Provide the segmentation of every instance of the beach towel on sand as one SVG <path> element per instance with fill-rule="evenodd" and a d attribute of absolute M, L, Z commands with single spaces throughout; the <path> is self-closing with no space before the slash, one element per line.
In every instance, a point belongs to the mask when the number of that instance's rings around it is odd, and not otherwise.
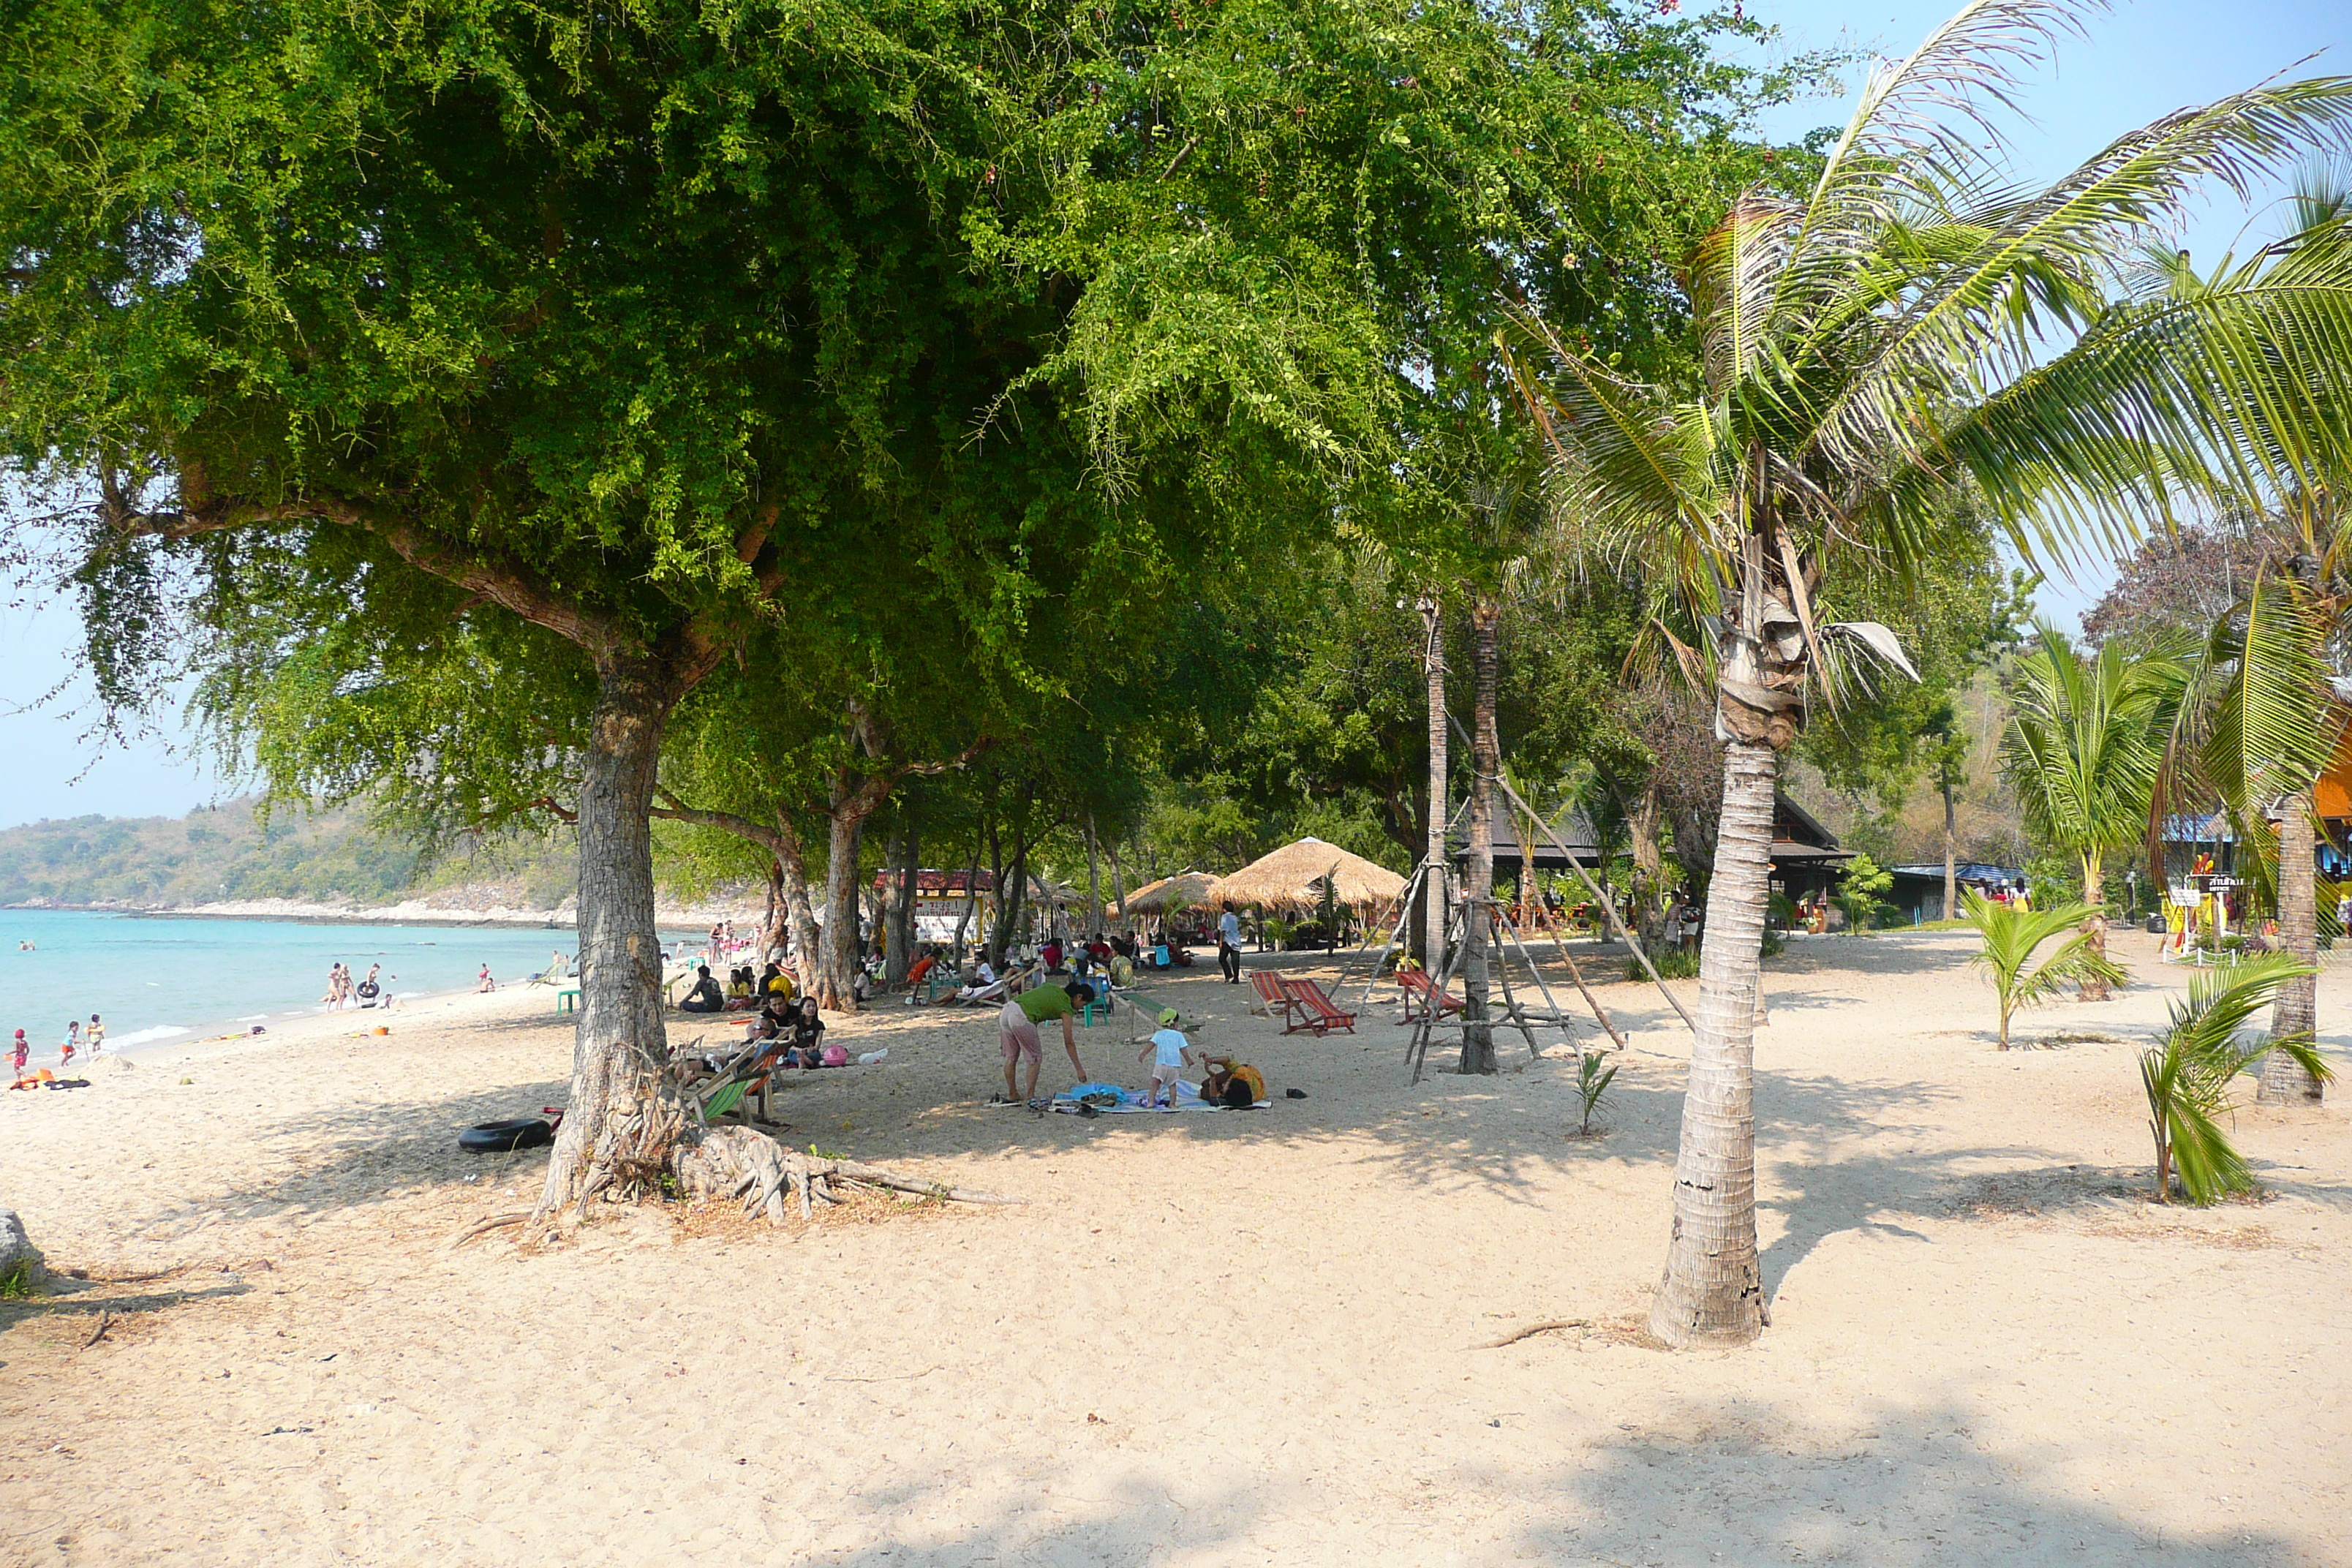
<path fill-rule="evenodd" d="M 1054 1111 L 1069 1114 L 1085 1114 L 1081 1107 L 1092 1109 L 1096 1114 L 1168 1114 L 1168 1110 L 1146 1107 L 1140 1092 L 1108 1084 L 1082 1084 L 1054 1097 L 1050 1106 Z M 1176 1108 L 1178 1111 L 1234 1109 L 1204 1101 L 1194 1085 L 1181 1082 L 1177 1085 Z M 1268 1109 L 1271 1100 L 1261 1100 L 1249 1109 Z M 1108 1096 L 1117 1096 L 1115 1102 L 1103 1103 Z"/>

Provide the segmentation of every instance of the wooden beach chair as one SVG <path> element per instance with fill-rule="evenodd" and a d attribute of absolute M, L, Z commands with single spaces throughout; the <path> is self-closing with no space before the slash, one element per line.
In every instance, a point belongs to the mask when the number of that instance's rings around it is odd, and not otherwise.
<path fill-rule="evenodd" d="M 1441 1019 L 1463 1010 L 1464 1003 L 1449 994 L 1440 993 L 1424 970 L 1399 968 L 1394 975 L 1402 994 L 1403 1012 L 1402 1022 L 1412 1023 L 1434 1008 L 1434 1018 Z"/>
<path fill-rule="evenodd" d="M 1270 1017 L 1278 1011 L 1286 1026 L 1283 1031 L 1286 1035 L 1297 1032 L 1309 1026 L 1302 1016 L 1303 1004 L 1287 991 L 1281 977 L 1273 972 L 1254 970 L 1246 972 L 1262 1005 L 1253 1010 Z"/>
<path fill-rule="evenodd" d="M 1341 1010 L 1316 980 L 1307 978 L 1281 980 L 1282 990 L 1299 1006 L 1302 1026 L 1320 1038 L 1336 1029 L 1353 1034 L 1357 1015 Z"/>

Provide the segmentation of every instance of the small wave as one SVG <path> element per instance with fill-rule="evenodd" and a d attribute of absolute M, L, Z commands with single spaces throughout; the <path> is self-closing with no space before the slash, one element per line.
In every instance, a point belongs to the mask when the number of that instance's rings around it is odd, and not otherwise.
<path fill-rule="evenodd" d="M 107 1049 L 119 1049 L 170 1038 L 190 1033 L 188 1027 L 170 1026 L 160 1026 L 132 1032 L 127 1035 L 110 1037 L 107 1042 Z"/>

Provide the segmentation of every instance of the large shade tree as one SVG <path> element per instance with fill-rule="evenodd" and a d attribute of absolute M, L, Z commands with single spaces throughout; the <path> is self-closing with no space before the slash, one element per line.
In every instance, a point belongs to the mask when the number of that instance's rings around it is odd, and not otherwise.
<path fill-rule="evenodd" d="M 2276 248 L 2222 285 L 2186 296 L 2135 288 L 2139 250 L 2206 184 L 2238 184 L 2343 140 L 2352 119 L 2352 80 L 2273 83 L 2169 117 L 2116 141 L 2044 190 L 2017 189 L 1989 107 L 2008 101 L 2018 67 L 2074 18 L 2074 7 L 2034 0 L 1979 0 L 1873 77 L 1810 191 L 1790 198 L 1760 188 L 1741 197 L 1688 263 L 1687 284 L 1702 338 L 1702 374 L 1687 388 L 1639 384 L 1530 309 L 1527 394 L 1554 442 L 1562 515 L 1595 544 L 1670 559 L 1703 626 L 1723 758 L 1723 809 L 1702 952 L 1701 999 L 1675 1180 L 1673 1238 L 1649 1324 L 1669 1345 L 1741 1344 L 1758 1334 L 1768 1314 L 1756 1249 L 1753 1033 L 1776 777 L 1818 681 L 1853 658 L 1898 656 L 1883 627 L 1838 625 L 1840 594 L 1856 573 L 1904 570 L 1955 486 L 2027 545 L 2047 552 L 2091 537 L 2111 544 L 2163 518 L 2182 489 L 2229 490 L 2260 481 L 2284 439 L 2340 432 L 2352 405 L 2352 259 L 2337 233 Z"/>

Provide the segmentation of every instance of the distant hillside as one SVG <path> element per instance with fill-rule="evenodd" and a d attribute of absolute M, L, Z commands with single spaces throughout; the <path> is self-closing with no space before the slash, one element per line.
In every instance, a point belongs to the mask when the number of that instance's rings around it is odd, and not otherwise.
<path fill-rule="evenodd" d="M 26 904 L 133 907 L 181 907 L 230 900 L 282 900 L 329 905 L 378 906 L 475 883 L 496 882 L 505 902 L 552 909 L 571 897 L 575 877 L 573 847 L 561 837 L 507 843 L 467 856 L 452 857 L 420 872 L 415 847 L 375 833 L 353 807 L 313 815 L 280 811 L 263 827 L 250 800 L 236 800 L 177 817 L 110 818 L 95 816 L 42 822 L 0 831 L 0 906 Z"/>

